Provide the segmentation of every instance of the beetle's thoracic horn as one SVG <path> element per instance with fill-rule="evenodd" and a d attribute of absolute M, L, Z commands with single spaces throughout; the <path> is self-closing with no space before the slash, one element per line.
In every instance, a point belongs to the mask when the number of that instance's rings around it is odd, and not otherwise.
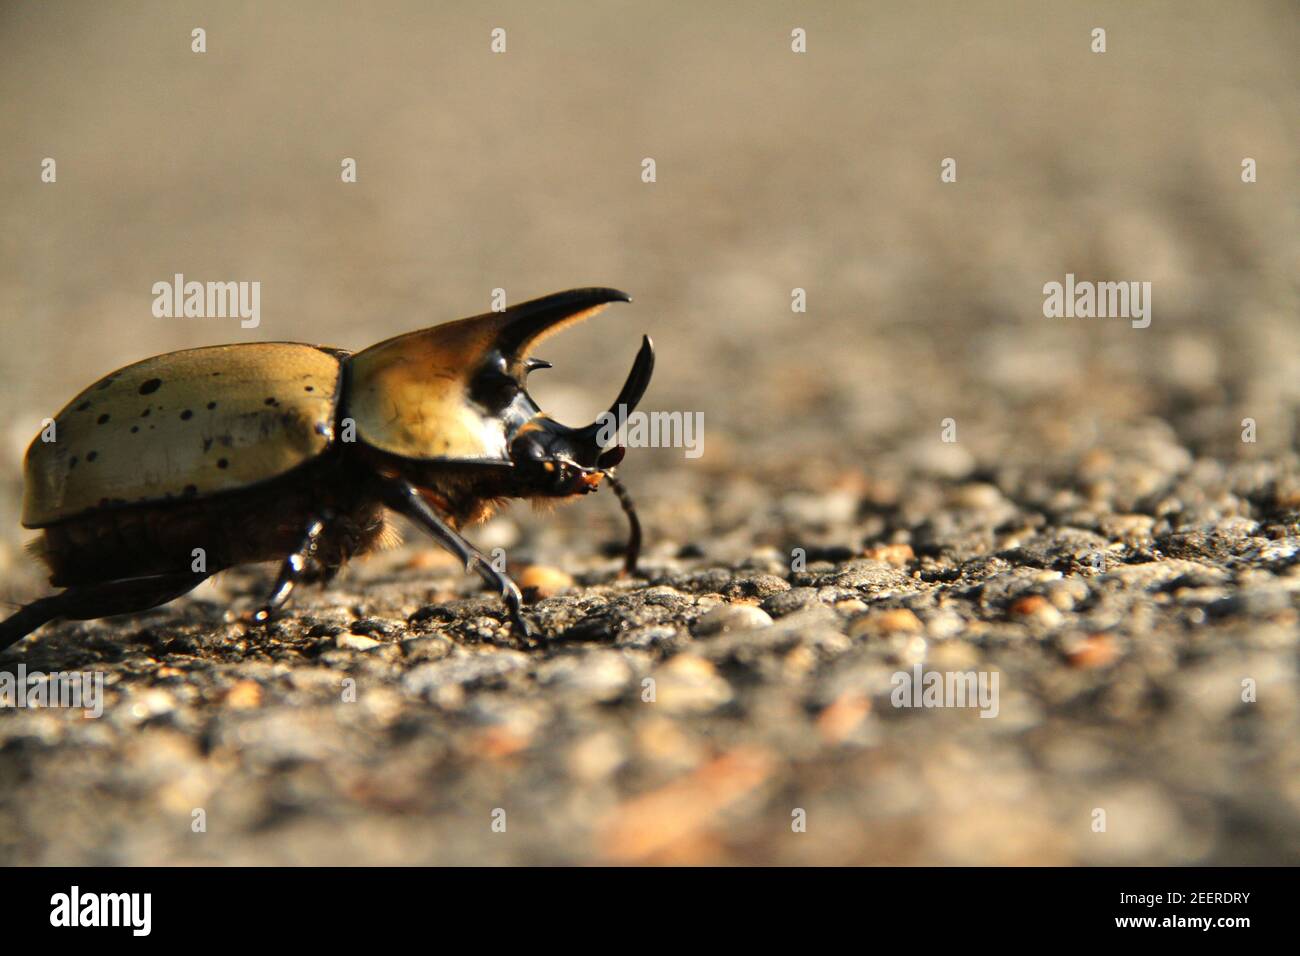
<path fill-rule="evenodd" d="M 630 302 L 631 298 L 627 293 L 611 288 L 581 288 L 558 293 L 516 305 L 499 314 L 483 317 L 495 319 L 499 323 L 495 337 L 495 344 L 506 355 L 523 358 L 536 343 L 566 327 L 586 319 L 610 302 Z"/>

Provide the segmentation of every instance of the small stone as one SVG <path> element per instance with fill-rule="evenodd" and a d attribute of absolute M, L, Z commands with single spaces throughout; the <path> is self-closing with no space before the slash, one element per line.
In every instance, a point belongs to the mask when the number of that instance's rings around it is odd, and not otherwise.
<path fill-rule="evenodd" d="M 1028 595 L 1013 602 L 1010 608 L 1010 614 L 1014 617 L 1025 619 L 1037 624 L 1049 627 L 1057 625 L 1061 622 L 1062 616 L 1059 610 L 1042 595 Z"/>
<path fill-rule="evenodd" d="M 1213 617 L 1223 617 L 1232 615 L 1267 616 L 1288 610 L 1291 602 L 1290 593 L 1285 589 L 1273 587 L 1245 589 L 1215 601 L 1205 609 Z"/>
<path fill-rule="evenodd" d="M 927 622 L 927 632 L 932 638 L 944 639 L 952 637 L 962 632 L 965 627 L 965 623 L 959 614 L 950 610 L 943 610 L 930 617 Z"/>
<path fill-rule="evenodd" d="M 797 587 L 770 596 L 762 601 L 760 607 L 776 619 L 815 605 L 820 603 L 817 589 L 810 587 Z"/>
<path fill-rule="evenodd" d="M 735 631 L 752 630 L 769 626 L 773 623 L 772 617 L 760 608 L 742 604 L 724 604 L 716 607 L 701 616 L 695 623 L 693 633 L 698 636 L 706 636 Z"/>
<path fill-rule="evenodd" d="M 871 713 L 871 703 L 869 698 L 856 691 L 845 691 L 820 713 L 816 721 L 817 731 L 826 742 L 835 744 L 845 742 Z"/>
<path fill-rule="evenodd" d="M 402 652 L 405 657 L 414 661 L 434 661 L 443 659 L 451 653 L 454 647 L 453 642 L 444 636 L 420 636 L 401 641 L 400 646 Z"/>
<path fill-rule="evenodd" d="M 1280 483 L 1276 493 L 1276 505 L 1282 509 L 1300 509 L 1300 482 Z"/>
<path fill-rule="evenodd" d="M 1114 514 L 1102 518 L 1100 524 L 1102 530 L 1107 536 L 1115 539 L 1132 540 L 1139 540 L 1151 537 L 1156 519 L 1148 515 L 1138 514 Z"/>
<path fill-rule="evenodd" d="M 552 685 L 580 699 L 595 701 L 611 701 L 621 696 L 632 676 L 630 668 L 620 653 L 613 651 L 594 651 L 587 653 L 559 659 L 550 663 L 538 672 L 538 678 L 544 685 Z"/>
<path fill-rule="evenodd" d="M 594 782 L 606 778 L 621 766 L 626 758 L 618 739 L 612 732 L 599 732 L 583 738 L 569 750 L 567 761 L 568 767 L 575 777 L 588 782 Z"/>
<path fill-rule="evenodd" d="M 958 507 L 973 510 L 989 510 L 998 507 L 1004 503 L 1003 496 L 997 487 L 987 483 L 973 482 L 960 486 L 952 496 L 953 504 Z"/>
<path fill-rule="evenodd" d="M 783 661 L 783 669 L 786 674 L 792 677 L 798 677 L 809 672 L 816 664 L 816 656 L 812 650 L 805 646 L 798 646 L 788 652 Z"/>
<path fill-rule="evenodd" d="M 365 636 L 379 635 L 384 636 L 391 636 L 401 633 L 405 630 L 405 623 L 401 621 L 388 620 L 380 618 L 364 618 L 351 623 L 350 630 L 353 634 Z"/>
<path fill-rule="evenodd" d="M 503 724 L 489 726 L 472 735 L 472 753 L 490 759 L 500 759 L 512 756 L 527 748 L 532 743 L 532 733 L 528 730 L 522 730 Z"/>
<path fill-rule="evenodd" d="M 520 572 L 516 579 L 518 586 L 538 599 L 551 597 L 574 586 L 575 582 L 572 576 L 556 568 L 540 565 L 529 565 Z"/>
<path fill-rule="evenodd" d="M 726 595 L 734 599 L 751 597 L 766 598 L 774 594 L 790 590 L 790 584 L 785 579 L 773 574 L 757 574 L 746 577 L 738 577 L 726 589 Z"/>
<path fill-rule="evenodd" d="M 866 560 L 859 560 L 851 563 L 838 572 L 830 583 L 840 587 L 859 589 L 873 596 L 905 587 L 910 583 L 910 578 L 904 573 L 895 568 L 881 562 Z"/>
<path fill-rule="evenodd" d="M 1074 577 L 1057 581 L 1049 585 L 1045 590 L 1045 596 L 1058 610 L 1068 611 L 1087 598 L 1089 591 L 1087 584 L 1082 578 Z"/>
<path fill-rule="evenodd" d="M 898 608 L 879 611 L 856 619 L 850 627 L 849 633 L 851 637 L 905 633 L 917 633 L 924 629 L 922 623 L 914 612 L 906 608 Z"/>
<path fill-rule="evenodd" d="M 1090 669 L 1104 667 L 1118 658 L 1119 648 L 1114 636 L 1107 634 L 1091 634 L 1066 651 L 1067 659 L 1071 666 L 1082 669 Z"/>
<path fill-rule="evenodd" d="M 928 662 L 931 668 L 944 671 L 963 671 L 975 668 L 980 660 L 979 652 L 970 644 L 963 641 L 947 641 L 935 645 L 927 655 Z"/>
<path fill-rule="evenodd" d="M 897 567 L 904 567 L 915 557 L 913 549 L 909 544 L 884 544 L 867 549 L 864 553 L 865 557 Z"/>
<path fill-rule="evenodd" d="M 174 710 L 176 706 L 176 701 L 172 694 L 162 690 L 153 689 L 145 692 L 130 704 L 130 715 L 139 720 L 145 720 L 168 713 Z"/>
<path fill-rule="evenodd" d="M 365 651 L 380 646 L 381 642 L 369 637 L 349 633 L 347 634 L 339 634 L 336 638 L 336 646 L 342 649 Z"/>
<path fill-rule="evenodd" d="M 653 705 L 672 713 L 706 713 L 729 702 L 733 696 L 730 685 L 716 673 L 714 666 L 704 658 L 689 654 L 678 654 L 654 674 L 655 700 Z"/>
<path fill-rule="evenodd" d="M 454 556 L 442 549 L 436 548 L 425 548 L 415 552 L 398 567 L 404 570 L 421 572 L 456 566 L 457 562 Z"/>
<path fill-rule="evenodd" d="M 241 680 L 232 686 L 225 696 L 225 706 L 239 710 L 254 709 L 261 705 L 262 697 L 262 691 L 259 684 L 251 680 Z"/>

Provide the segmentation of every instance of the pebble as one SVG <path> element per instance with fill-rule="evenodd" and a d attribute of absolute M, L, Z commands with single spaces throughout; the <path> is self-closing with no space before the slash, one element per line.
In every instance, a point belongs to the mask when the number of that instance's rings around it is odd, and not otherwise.
<path fill-rule="evenodd" d="M 1092 669 L 1106 666 L 1114 662 L 1119 656 L 1119 645 L 1113 636 L 1108 634 L 1091 634 L 1069 647 L 1066 652 L 1067 659 L 1073 668 Z"/>
<path fill-rule="evenodd" d="M 655 701 L 652 705 L 667 713 L 706 713 L 732 701 L 733 692 L 728 682 L 717 674 L 713 664 L 701 657 L 690 654 L 679 654 L 654 672 Z"/>
<path fill-rule="evenodd" d="M 849 637 L 918 633 L 924 629 L 922 622 L 913 611 L 905 608 L 899 608 L 874 612 L 858 618 L 850 624 Z"/>
<path fill-rule="evenodd" d="M 366 636 L 349 633 L 344 633 L 337 636 L 335 640 L 337 647 L 350 650 L 365 651 L 381 646 L 382 642 Z"/>
<path fill-rule="evenodd" d="M 1134 540 L 1150 538 L 1155 525 L 1156 519 L 1148 515 L 1140 514 L 1113 514 L 1102 518 L 1100 524 L 1102 531 L 1108 536 L 1115 539 Z"/>
<path fill-rule="evenodd" d="M 536 599 L 543 599 L 554 596 L 575 586 L 575 579 L 566 572 L 553 567 L 538 565 L 529 565 L 519 572 L 515 579 L 520 589 Z"/>
<path fill-rule="evenodd" d="M 761 602 L 760 607 L 774 618 L 778 618 L 815 605 L 820 604 L 818 589 L 811 587 L 795 587 L 788 590 L 771 595 Z"/>
<path fill-rule="evenodd" d="M 365 636 L 378 635 L 388 637 L 404 633 L 406 628 L 405 622 L 378 618 L 363 618 L 351 623 L 350 630 L 353 634 Z"/>
<path fill-rule="evenodd" d="M 239 710 L 254 709 L 261 705 L 262 697 L 262 690 L 260 685 L 254 681 L 248 680 L 241 680 L 234 684 L 227 693 L 225 697 L 225 706 Z"/>
<path fill-rule="evenodd" d="M 752 630 L 769 626 L 773 623 L 772 617 L 759 607 L 742 604 L 723 604 L 712 609 L 696 620 L 692 629 L 695 635 L 701 637 L 734 631 Z"/>
<path fill-rule="evenodd" d="M 626 760 L 626 755 L 617 736 L 611 732 L 598 732 L 585 737 L 570 749 L 567 760 L 568 769 L 577 778 L 589 783 L 605 779 L 617 770 Z"/>
<path fill-rule="evenodd" d="M 772 595 L 790 590 L 791 586 L 784 578 L 770 574 L 759 574 L 745 577 L 738 577 L 729 585 L 725 591 L 726 596 L 733 599 L 751 597 L 766 598 Z"/>
<path fill-rule="evenodd" d="M 885 544 L 869 548 L 864 552 L 864 556 L 872 560 L 882 562 L 898 568 L 904 567 L 914 559 L 915 555 L 912 547 L 907 544 Z"/>
<path fill-rule="evenodd" d="M 956 507 L 974 510 L 991 510 L 1002 507 L 1006 502 L 1001 492 L 996 486 L 987 483 L 971 482 L 960 486 L 952 496 L 952 502 Z"/>
<path fill-rule="evenodd" d="M 631 669 L 621 653 L 611 650 L 596 650 L 584 654 L 565 657 L 548 663 L 538 670 L 538 680 L 544 685 L 552 686 L 561 691 L 582 699 L 605 702 L 617 699 L 623 695 L 632 677 Z"/>
<path fill-rule="evenodd" d="M 1046 627 L 1053 627 L 1059 625 L 1062 620 L 1061 612 L 1042 595 L 1030 595 L 1018 599 L 1011 604 L 1009 611 L 1012 617 Z"/>
<path fill-rule="evenodd" d="M 864 591 L 873 596 L 908 586 L 911 578 L 894 567 L 875 561 L 857 561 L 851 563 L 844 569 L 833 576 L 833 582 L 836 586 Z"/>

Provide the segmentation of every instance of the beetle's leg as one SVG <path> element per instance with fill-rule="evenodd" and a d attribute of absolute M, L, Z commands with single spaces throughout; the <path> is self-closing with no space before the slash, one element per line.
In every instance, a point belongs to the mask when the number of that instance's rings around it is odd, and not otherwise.
<path fill-rule="evenodd" d="M 197 587 L 209 575 L 185 572 L 102 582 L 97 584 L 72 586 L 57 594 L 42 598 L 25 606 L 0 624 L 0 649 L 5 648 L 48 622 L 58 619 L 86 620 L 146 610 L 167 603 Z"/>
<path fill-rule="evenodd" d="M 532 633 L 522 614 L 522 595 L 516 584 L 504 573 L 494 568 L 488 559 L 446 522 L 427 502 L 414 485 L 402 478 L 385 479 L 382 484 L 386 505 L 421 525 L 442 545 L 464 563 L 466 572 L 475 571 L 490 586 L 497 589 L 508 610 L 513 625 L 522 637 L 529 637 Z"/>
<path fill-rule="evenodd" d="M 255 623 L 266 623 L 287 599 L 315 553 L 321 535 L 325 527 L 325 521 L 321 518 L 312 518 L 308 524 L 301 543 L 296 551 L 286 557 L 281 567 L 275 583 L 264 607 L 255 613 L 254 618 Z"/>

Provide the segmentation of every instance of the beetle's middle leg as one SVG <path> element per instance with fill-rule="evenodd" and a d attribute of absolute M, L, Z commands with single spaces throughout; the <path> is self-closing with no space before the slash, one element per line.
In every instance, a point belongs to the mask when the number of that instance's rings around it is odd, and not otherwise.
<path fill-rule="evenodd" d="M 285 558 L 271 592 L 264 607 L 256 612 L 253 619 L 257 623 L 266 623 L 285 602 L 315 554 L 329 515 L 311 518 L 308 523 L 302 540 L 297 549 Z"/>
<path fill-rule="evenodd" d="M 532 634 L 522 614 L 522 596 L 520 590 L 507 574 L 496 569 L 482 553 L 448 524 L 428 503 L 413 484 L 402 478 L 390 478 L 382 482 L 385 504 L 424 527 L 442 545 L 464 563 L 466 571 L 475 571 L 490 586 L 497 589 L 507 607 L 513 625 L 520 636 L 527 638 Z"/>

